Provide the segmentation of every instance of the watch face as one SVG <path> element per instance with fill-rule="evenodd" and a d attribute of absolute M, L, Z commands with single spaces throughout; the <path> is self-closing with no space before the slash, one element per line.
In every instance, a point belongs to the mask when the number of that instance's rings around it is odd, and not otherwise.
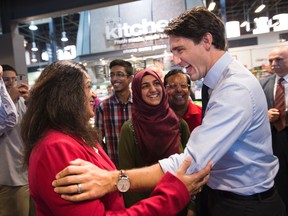
<path fill-rule="evenodd" d="M 124 192 L 123 193 L 128 191 L 130 187 L 130 182 L 127 178 L 125 179 L 120 179 L 117 184 L 117 187 L 120 192 Z"/>

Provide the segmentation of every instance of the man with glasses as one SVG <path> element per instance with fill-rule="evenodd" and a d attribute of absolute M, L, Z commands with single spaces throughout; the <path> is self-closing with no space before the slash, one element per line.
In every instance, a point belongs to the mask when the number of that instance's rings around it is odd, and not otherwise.
<path fill-rule="evenodd" d="M 24 147 L 20 132 L 20 123 L 26 111 L 26 105 L 28 101 L 29 91 L 27 83 L 19 83 L 17 86 L 17 73 L 15 69 L 9 65 L 2 65 L 3 69 L 3 78 L 7 91 L 15 105 L 18 115 L 18 121 L 10 130 L 6 130 L 0 137 L 0 177 L 0 215 L 13 215 L 28 216 L 34 213 L 33 203 L 30 198 L 29 193 L 28 178 L 27 171 L 23 169 L 23 161 Z"/>
<path fill-rule="evenodd" d="M 3 134 L 3 133 L 10 129 L 14 127 L 17 122 L 17 112 L 16 108 L 7 91 L 4 83 L 2 78 L 3 74 L 2 66 L 0 64 L 0 138 Z"/>
<path fill-rule="evenodd" d="M 192 132 L 194 128 L 200 125 L 202 121 L 202 108 L 192 102 L 189 98 L 190 97 L 191 81 L 189 77 L 181 70 L 175 69 L 170 71 L 165 75 L 164 80 L 164 85 L 166 89 L 168 96 L 169 106 L 173 109 L 177 116 L 184 119 L 187 123 L 189 127 L 190 132 Z"/>
<path fill-rule="evenodd" d="M 118 59 L 111 61 L 109 66 L 110 70 L 110 81 L 114 91 L 113 92 L 112 96 L 104 100 L 100 103 L 96 109 L 96 113 L 95 120 L 96 125 L 100 130 L 102 134 L 103 142 L 103 147 L 111 159 L 117 167 L 119 167 L 118 152 L 119 137 L 121 128 L 124 122 L 130 118 L 132 114 L 132 99 L 130 90 L 129 86 L 133 78 L 133 68 L 130 62 Z"/>

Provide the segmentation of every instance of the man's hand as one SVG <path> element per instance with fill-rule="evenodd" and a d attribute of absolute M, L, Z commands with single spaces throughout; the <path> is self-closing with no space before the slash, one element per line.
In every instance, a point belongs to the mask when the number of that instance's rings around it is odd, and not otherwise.
<path fill-rule="evenodd" d="M 29 100 L 29 89 L 28 84 L 27 84 L 23 82 L 21 82 L 17 87 L 20 94 L 20 96 L 24 98 L 26 102 Z"/>
<path fill-rule="evenodd" d="M 212 162 L 210 161 L 203 169 L 196 173 L 190 174 L 189 175 L 185 174 L 190 165 L 191 165 L 192 159 L 191 157 L 187 157 L 183 162 L 178 170 L 175 174 L 175 176 L 179 178 L 186 186 L 191 195 L 195 195 L 201 191 L 201 187 L 205 184 L 207 183 L 210 173 L 210 171 L 212 167 Z"/>
<path fill-rule="evenodd" d="M 279 110 L 275 108 L 272 108 L 268 110 L 268 115 L 270 123 L 272 123 L 278 120 L 280 116 Z"/>
<path fill-rule="evenodd" d="M 21 84 L 20 82 L 20 84 L 16 86 L 12 86 L 9 91 L 8 91 L 11 98 L 14 102 L 17 102 L 19 99 L 19 97 L 23 97 L 25 100 L 25 102 L 28 102 L 29 98 L 29 88 L 27 84 L 22 82 Z"/>
<path fill-rule="evenodd" d="M 115 184 L 117 180 L 119 175 L 119 171 L 109 171 L 98 168 L 97 166 L 89 162 L 79 159 L 70 162 L 70 165 L 56 175 L 56 179 L 51 183 L 55 187 L 54 191 L 60 194 L 63 199 L 70 201 L 79 201 L 95 199 L 99 198 L 111 192 L 116 190 Z M 83 192 L 79 194 L 77 193 L 78 189 L 77 184 L 81 183 L 81 190 Z"/>
<path fill-rule="evenodd" d="M 115 191 L 116 189 L 115 185 L 119 176 L 119 171 L 110 171 L 104 170 L 89 162 L 79 159 L 75 159 L 77 160 L 71 161 L 69 166 L 65 168 L 56 175 L 56 179 L 52 183 L 55 192 L 60 194 L 63 199 L 70 201 L 80 201 L 96 199 L 102 197 L 108 193 Z M 200 188 L 208 181 L 210 171 L 212 166 L 211 162 L 207 164 L 205 168 L 196 173 L 189 175 L 185 174 L 191 163 L 191 158 L 187 158 L 175 174 L 186 186 L 190 193 L 193 195 L 199 192 Z M 132 185 L 136 185 L 134 189 L 140 191 L 145 189 L 144 183 L 149 186 L 155 186 L 157 182 L 152 178 L 150 177 L 154 175 L 157 176 L 157 181 L 161 178 L 157 173 L 158 171 L 162 173 L 160 166 L 156 164 L 150 167 L 131 170 L 126 171 L 130 179 Z M 149 170 L 150 176 L 145 179 L 152 182 L 143 182 L 143 178 L 135 180 L 140 176 L 141 176 Z M 78 184 L 81 184 L 81 193 L 78 193 Z"/>

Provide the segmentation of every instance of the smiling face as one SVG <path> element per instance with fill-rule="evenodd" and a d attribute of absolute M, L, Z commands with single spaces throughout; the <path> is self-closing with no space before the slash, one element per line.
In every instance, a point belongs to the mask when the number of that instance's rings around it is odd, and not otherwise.
<path fill-rule="evenodd" d="M 154 106 L 159 105 L 161 101 L 163 96 L 163 90 L 160 83 L 154 76 L 150 75 L 147 75 L 143 77 L 141 84 L 141 88 L 142 98 L 146 104 Z"/>
<path fill-rule="evenodd" d="M 190 96 L 190 88 L 187 83 L 187 78 L 185 74 L 177 73 L 179 74 L 172 75 L 167 78 L 167 85 L 166 89 L 168 96 L 168 100 L 171 107 L 185 106 L 188 105 L 188 100 Z M 175 88 L 170 87 L 168 86 L 172 86 Z"/>
<path fill-rule="evenodd" d="M 90 117 L 91 119 L 94 115 L 94 108 L 93 110 L 94 104 L 94 100 L 95 102 L 96 95 L 92 88 L 91 81 L 88 75 L 89 74 L 84 73 L 84 88 L 86 99 L 87 110 Z"/>
<path fill-rule="evenodd" d="M 198 80 L 206 76 L 207 70 L 207 65 L 208 59 L 207 48 L 205 47 L 205 43 L 201 40 L 199 44 L 196 44 L 190 39 L 184 37 L 172 35 L 170 35 L 169 38 L 171 52 L 173 53 L 173 59 L 174 65 L 178 65 L 186 69 L 187 74 L 191 77 L 191 80 Z"/>
<path fill-rule="evenodd" d="M 132 76 L 128 76 L 125 70 L 125 67 L 116 65 L 117 66 L 113 66 L 110 71 L 110 81 L 112 85 L 115 92 L 122 92 L 129 91 L 129 84 L 130 84 L 132 80 Z"/>

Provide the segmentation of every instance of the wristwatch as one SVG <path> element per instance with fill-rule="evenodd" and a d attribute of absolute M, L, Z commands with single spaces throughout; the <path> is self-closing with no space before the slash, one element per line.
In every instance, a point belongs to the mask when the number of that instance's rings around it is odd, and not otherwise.
<path fill-rule="evenodd" d="M 127 175 L 125 175 L 125 171 L 124 170 L 120 170 L 120 173 L 118 181 L 116 184 L 117 189 L 122 193 L 124 193 L 128 191 L 130 187 L 130 181 Z"/>

